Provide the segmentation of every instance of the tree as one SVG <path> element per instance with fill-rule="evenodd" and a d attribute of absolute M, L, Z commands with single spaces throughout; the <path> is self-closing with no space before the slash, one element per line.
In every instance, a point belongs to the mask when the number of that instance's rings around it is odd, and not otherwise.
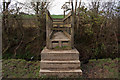
<path fill-rule="evenodd" d="M 51 2 L 46 2 L 43 0 L 42 0 L 39 2 L 40 1 L 36 2 L 32 1 L 31 4 L 33 8 L 36 13 L 37 14 L 41 14 L 41 15 L 46 11 L 44 10 L 49 9 L 52 4 L 52 2 L 55 0 L 49 1 Z"/>
<path fill-rule="evenodd" d="M 3 31 L 7 31 L 7 26 L 8 20 L 7 22 L 8 14 L 8 8 L 11 2 L 11 0 L 10 0 L 7 2 L 4 0 L 3 1 L 3 9 L 2 14 L 3 12 L 2 23 Z"/>

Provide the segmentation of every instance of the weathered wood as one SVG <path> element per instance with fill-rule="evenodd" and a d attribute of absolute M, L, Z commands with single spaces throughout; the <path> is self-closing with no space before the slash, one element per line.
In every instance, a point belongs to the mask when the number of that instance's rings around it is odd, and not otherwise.
<path fill-rule="evenodd" d="M 71 15 L 72 17 L 72 13 L 71 10 L 68 14 L 63 20 L 64 21 L 70 17 Z"/>
<path fill-rule="evenodd" d="M 71 25 L 72 24 L 70 24 L 58 25 L 54 24 L 56 25 L 53 24 L 53 28 L 56 27 L 60 26 L 58 27 L 65 27 L 63 28 L 69 27 L 70 29 Z"/>
<path fill-rule="evenodd" d="M 72 11 L 72 22 L 71 35 L 71 46 L 74 47 L 74 11 Z"/>
<path fill-rule="evenodd" d="M 49 11 L 47 9 L 46 11 L 46 46 L 49 50 L 51 47 L 51 41 L 50 40 L 52 32 L 51 28 L 53 27 L 53 20 L 51 16 L 50 15 Z"/>
<path fill-rule="evenodd" d="M 52 28 L 52 30 L 58 30 L 56 31 L 60 30 L 63 31 L 67 29 L 63 28 Z"/>
<path fill-rule="evenodd" d="M 64 19 L 65 17 L 65 10 L 64 12 Z"/>
<path fill-rule="evenodd" d="M 54 18 L 54 21 L 50 15 L 49 11 L 47 11 L 46 14 L 46 30 L 47 34 L 46 35 L 46 41 L 47 39 L 46 43 L 47 41 L 46 45 L 48 49 L 51 49 L 52 47 L 52 41 L 54 40 L 52 36 L 55 34 L 52 35 L 53 31 L 62 31 L 64 34 L 65 35 L 69 38 L 69 43 L 71 48 L 72 47 L 74 46 L 74 12 L 72 11 L 70 11 L 66 17 L 62 20 L 58 20 L 58 19 L 55 20 Z M 62 45 L 62 44 L 63 43 L 59 42 L 61 38 L 57 39 L 59 43 L 59 47 L 63 46 Z M 64 38 L 63 40 L 65 40 Z"/>
<path fill-rule="evenodd" d="M 64 34 L 70 39 L 71 39 L 71 35 L 69 34 L 65 31 L 63 31 Z"/>
<path fill-rule="evenodd" d="M 64 21 L 58 21 L 54 20 L 53 23 L 49 16 L 48 14 L 47 17 L 46 24 L 47 29 L 45 30 L 47 30 L 47 34 L 48 38 L 50 44 L 48 44 L 48 48 L 47 50 L 46 48 L 40 53 L 42 54 L 42 58 L 40 59 L 42 59 L 41 63 L 42 65 L 40 69 L 40 76 L 51 76 L 66 77 L 70 77 L 72 75 L 75 77 L 77 77 L 83 74 L 82 73 L 82 72 L 80 68 L 79 54 L 79 52 L 75 49 L 76 48 L 72 49 L 74 45 L 74 21 L 75 23 L 74 18 L 74 12 L 72 9 L 72 12 L 66 16 L 63 20 Z M 49 49 L 50 48 L 55 49 L 53 50 Z M 50 35 L 51 37 L 51 38 L 49 37 Z M 70 61 L 71 59 L 72 61 L 72 62 Z M 58 23 L 61 22 L 63 23 Z M 63 50 L 58 50 L 61 49 Z M 53 32 L 53 36 L 52 34 Z M 61 67 L 62 65 L 62 69 Z"/>
<path fill-rule="evenodd" d="M 65 35 L 63 35 L 65 34 L 61 32 L 58 32 L 54 33 L 52 38 L 51 41 L 69 41 L 70 39 Z"/>
<path fill-rule="evenodd" d="M 48 13 L 46 11 L 46 47 L 49 48 L 49 36 L 48 31 L 49 33 L 48 29 L 49 25 L 48 23 L 49 21 L 48 17 Z"/>
<path fill-rule="evenodd" d="M 63 22 L 53 22 L 53 24 L 63 24 Z"/>

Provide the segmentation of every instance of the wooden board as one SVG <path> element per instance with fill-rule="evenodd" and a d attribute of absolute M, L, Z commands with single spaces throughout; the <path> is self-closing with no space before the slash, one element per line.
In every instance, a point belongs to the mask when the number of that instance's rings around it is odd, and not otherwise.
<path fill-rule="evenodd" d="M 62 32 L 57 32 L 53 34 L 51 41 L 69 41 L 70 39 Z"/>

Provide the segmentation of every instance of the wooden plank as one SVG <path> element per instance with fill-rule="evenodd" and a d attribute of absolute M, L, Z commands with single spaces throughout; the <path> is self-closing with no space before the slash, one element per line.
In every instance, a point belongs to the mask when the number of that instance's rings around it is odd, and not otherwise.
<path fill-rule="evenodd" d="M 58 27 L 65 27 L 62 25 L 53 25 L 53 28 Z"/>
<path fill-rule="evenodd" d="M 49 33 L 50 39 L 52 37 L 53 31 L 51 31 L 50 35 Z"/>
<path fill-rule="evenodd" d="M 63 24 L 65 22 L 54 22 L 53 20 L 53 24 Z"/>
<path fill-rule="evenodd" d="M 63 22 L 72 15 L 71 11 L 70 11 L 67 16 L 63 19 Z"/>
<path fill-rule="evenodd" d="M 63 31 L 67 29 L 63 28 L 52 28 L 52 30 L 62 30 Z"/>
<path fill-rule="evenodd" d="M 63 25 L 53 25 L 53 27 L 64 27 L 67 28 L 65 27 L 71 28 L 72 25 L 70 24 L 65 24 Z"/>
<path fill-rule="evenodd" d="M 72 22 L 71 35 L 71 47 L 75 46 L 74 45 L 74 11 L 72 11 Z"/>
<path fill-rule="evenodd" d="M 46 46 L 48 49 L 52 48 L 50 38 L 52 34 L 51 28 L 53 27 L 53 20 L 51 16 L 50 15 L 49 11 L 47 9 L 46 12 Z"/>
<path fill-rule="evenodd" d="M 64 34 L 70 39 L 71 39 L 71 35 L 65 31 L 63 31 Z"/>
<path fill-rule="evenodd" d="M 69 27 L 69 28 L 73 26 L 70 24 L 65 24 L 64 27 Z"/>
<path fill-rule="evenodd" d="M 54 33 L 52 38 L 51 41 L 69 41 L 70 39 L 62 32 L 57 32 L 55 33 Z"/>
<path fill-rule="evenodd" d="M 47 9 L 46 12 L 52 21 L 54 20 L 52 18 L 49 11 Z"/>

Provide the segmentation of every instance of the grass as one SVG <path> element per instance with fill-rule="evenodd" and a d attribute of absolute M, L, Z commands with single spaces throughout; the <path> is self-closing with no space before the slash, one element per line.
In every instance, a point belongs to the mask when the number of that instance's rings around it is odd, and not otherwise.
<path fill-rule="evenodd" d="M 51 15 L 52 18 L 64 18 L 64 15 Z"/>
<path fill-rule="evenodd" d="M 20 59 L 9 59 L 7 60 L 3 60 L 3 73 L 4 75 L 2 76 L 9 78 L 35 78 L 39 77 L 40 62 L 38 61 L 28 61 Z"/>
<path fill-rule="evenodd" d="M 60 50 L 68 50 L 72 48 L 69 46 L 63 46 L 61 47 L 57 46 L 53 49 Z"/>
<path fill-rule="evenodd" d="M 88 64 L 84 64 L 82 67 L 84 71 L 84 75 L 87 75 L 88 78 L 94 78 L 92 77 L 97 78 L 120 78 L 118 75 L 119 74 L 118 69 L 119 67 L 118 62 L 119 58 L 117 58 L 113 60 L 108 58 L 109 59 L 100 59 L 96 60 L 96 59 L 89 60 L 89 63 Z"/>
<path fill-rule="evenodd" d="M 3 68 L 2 70 L 4 78 L 49 78 L 45 76 L 39 77 L 40 63 L 39 61 L 28 61 L 21 59 L 9 59 L 7 60 L 3 60 Z M 83 76 L 79 78 L 118 78 L 118 74 L 120 74 L 118 71 L 118 59 L 120 58 L 117 58 L 113 60 L 111 59 L 103 59 L 95 60 L 95 59 L 88 61 L 90 62 L 86 64 L 82 64 L 81 68 L 83 71 Z M 50 77 L 53 78 L 57 78 L 55 77 Z"/>
<path fill-rule="evenodd" d="M 52 18 L 64 18 L 64 15 L 51 15 Z M 23 18 L 31 18 L 35 17 L 35 15 L 22 15 Z"/>

